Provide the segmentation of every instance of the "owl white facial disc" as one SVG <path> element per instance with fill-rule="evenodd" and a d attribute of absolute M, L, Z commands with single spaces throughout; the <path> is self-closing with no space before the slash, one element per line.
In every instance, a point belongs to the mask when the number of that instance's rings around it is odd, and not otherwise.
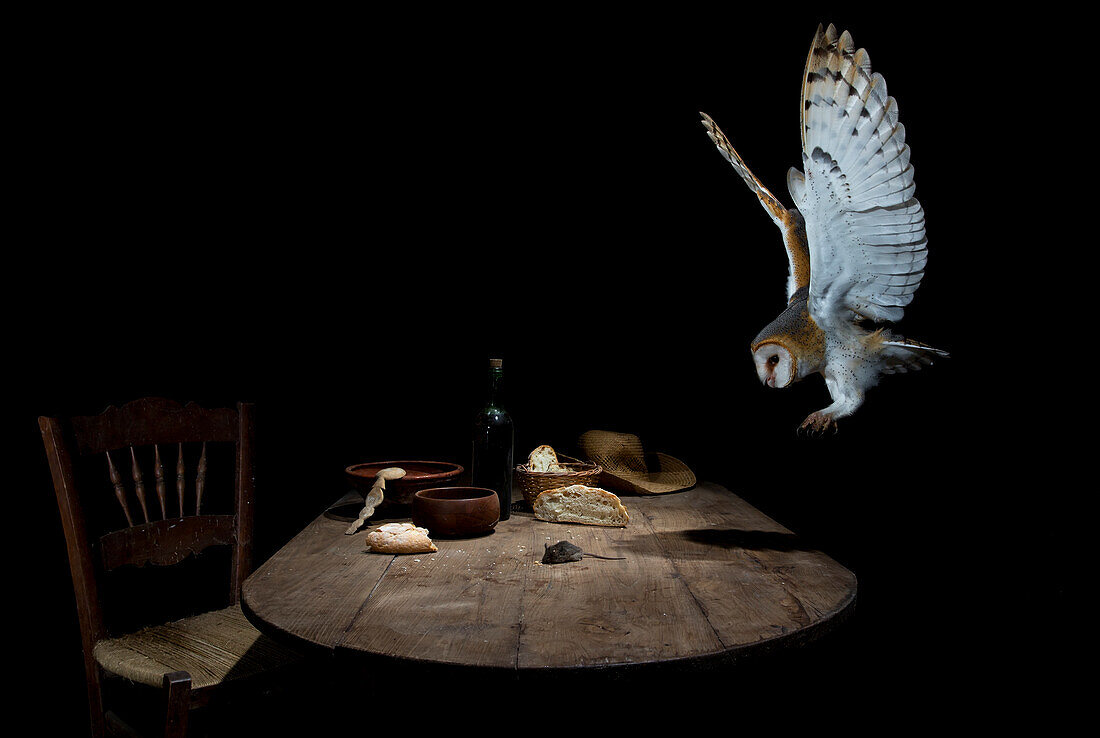
<path fill-rule="evenodd" d="M 769 343 L 758 347 L 753 356 L 757 373 L 762 383 L 769 387 L 780 388 L 788 386 L 794 380 L 796 363 L 789 351 L 780 344 Z"/>

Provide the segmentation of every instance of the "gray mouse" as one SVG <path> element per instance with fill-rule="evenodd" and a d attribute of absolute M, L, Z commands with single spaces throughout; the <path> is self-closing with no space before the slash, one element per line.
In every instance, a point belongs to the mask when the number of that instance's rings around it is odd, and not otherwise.
<path fill-rule="evenodd" d="M 544 556 L 541 563 L 548 564 L 556 564 L 582 560 L 585 556 L 590 557 L 611 560 L 624 560 L 626 557 L 609 557 L 586 553 L 578 546 L 564 540 L 552 545 L 546 544 Z"/>

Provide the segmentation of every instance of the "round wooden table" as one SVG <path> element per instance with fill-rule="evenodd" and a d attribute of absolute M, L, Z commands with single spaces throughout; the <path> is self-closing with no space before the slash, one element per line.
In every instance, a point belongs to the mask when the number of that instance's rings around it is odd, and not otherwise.
<path fill-rule="evenodd" d="M 372 517 L 357 535 L 344 533 L 361 504 L 361 498 L 342 498 L 254 572 L 243 585 L 242 602 L 246 614 L 262 630 L 348 658 L 372 658 L 417 665 L 445 665 L 462 669 L 507 671 L 519 675 L 569 670 L 628 669 L 722 661 L 758 649 L 801 643 L 823 632 L 854 604 L 856 576 L 823 553 L 806 547 L 789 531 L 719 485 L 701 483 L 690 490 L 658 496 L 621 495 L 632 519 L 624 529 L 544 522 L 519 511 L 486 536 L 464 539 L 434 539 L 439 552 L 396 556 L 365 552 L 365 533 L 380 523 L 402 518 Z M 623 560 L 590 559 L 553 565 L 540 563 L 546 544 L 569 540 L 586 551 Z"/>

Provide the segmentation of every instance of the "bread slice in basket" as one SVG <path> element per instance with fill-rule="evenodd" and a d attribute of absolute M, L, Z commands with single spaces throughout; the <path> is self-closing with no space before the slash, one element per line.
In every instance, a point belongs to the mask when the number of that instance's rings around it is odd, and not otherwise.
<path fill-rule="evenodd" d="M 528 472 L 543 473 L 566 473 L 570 471 L 569 467 L 560 463 L 559 458 L 555 450 L 550 445 L 541 445 L 532 451 L 529 455 L 526 467 Z"/>
<path fill-rule="evenodd" d="M 531 506 L 537 519 L 551 522 L 572 523 L 613 527 L 625 527 L 629 521 L 629 514 L 619 497 L 612 493 L 602 489 L 579 484 L 545 490 L 537 495 Z"/>

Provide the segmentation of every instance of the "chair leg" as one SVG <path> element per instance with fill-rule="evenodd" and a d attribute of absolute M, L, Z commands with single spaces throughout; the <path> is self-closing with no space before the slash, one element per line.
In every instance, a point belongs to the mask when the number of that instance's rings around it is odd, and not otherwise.
<path fill-rule="evenodd" d="M 167 703 L 164 738 L 182 738 L 186 736 L 191 697 L 191 677 L 185 670 L 164 674 L 163 683 L 167 693 Z"/>
<path fill-rule="evenodd" d="M 91 729 L 91 735 L 95 738 L 104 738 L 107 734 L 107 730 L 100 672 L 97 665 L 93 662 L 86 664 L 87 690 Z"/>

